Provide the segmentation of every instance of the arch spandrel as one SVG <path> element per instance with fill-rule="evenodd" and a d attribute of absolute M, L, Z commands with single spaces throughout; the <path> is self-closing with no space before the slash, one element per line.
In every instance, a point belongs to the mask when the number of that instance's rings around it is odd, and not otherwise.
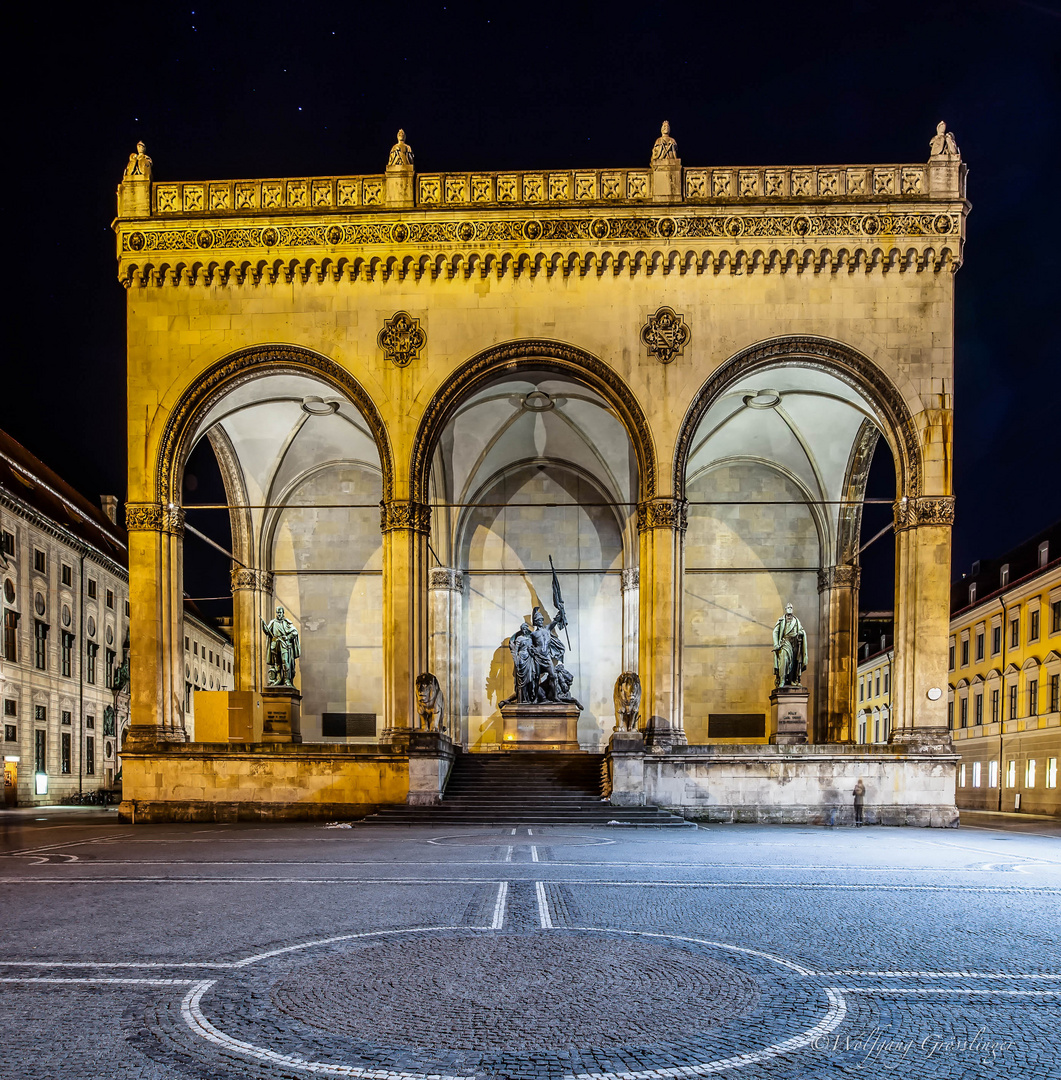
<path fill-rule="evenodd" d="M 587 351 L 568 343 L 543 339 L 518 339 L 488 347 L 454 370 L 444 379 L 425 406 L 412 442 L 409 477 L 411 501 L 426 503 L 428 499 L 432 455 L 438 440 L 455 406 L 470 394 L 499 376 L 531 367 L 584 383 L 596 391 L 614 408 L 630 439 L 638 466 L 640 500 L 656 496 L 659 472 L 655 443 L 647 415 L 626 381 L 613 367 Z"/>
<path fill-rule="evenodd" d="M 372 397 L 347 369 L 337 362 L 305 347 L 283 344 L 249 346 L 226 356 L 198 376 L 175 404 L 166 421 L 156 454 L 154 482 L 156 500 L 164 505 L 179 502 L 180 481 L 194 435 L 209 410 L 221 397 L 242 385 L 265 375 L 285 373 L 310 375 L 324 382 L 349 399 L 363 415 L 374 438 L 380 459 L 384 500 L 392 497 L 395 471 L 390 438 L 382 416 Z"/>

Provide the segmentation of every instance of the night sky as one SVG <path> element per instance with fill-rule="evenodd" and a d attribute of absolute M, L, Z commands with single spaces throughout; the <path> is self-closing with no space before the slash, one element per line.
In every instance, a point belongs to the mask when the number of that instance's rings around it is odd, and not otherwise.
<path fill-rule="evenodd" d="M 957 574 L 975 558 L 993 556 L 1061 517 L 1058 255 L 1053 204 L 1061 184 L 1061 4 L 1015 0 L 952 3 L 620 4 L 129 4 L 68 14 L 30 4 L 8 29 L 8 166 L 14 193 L 7 205 L 15 242 L 8 247 L 7 340 L 0 425 L 86 494 L 125 493 L 124 292 L 117 280 L 112 220 L 117 182 L 138 138 L 146 142 L 157 180 L 380 173 L 398 126 L 403 126 L 421 170 L 638 166 L 644 164 L 663 118 L 669 119 L 685 166 L 924 161 L 938 119 L 953 130 L 970 170 L 968 190 L 973 207 L 957 290 L 954 567 Z M 873 482 L 887 486 L 891 463 Z"/>

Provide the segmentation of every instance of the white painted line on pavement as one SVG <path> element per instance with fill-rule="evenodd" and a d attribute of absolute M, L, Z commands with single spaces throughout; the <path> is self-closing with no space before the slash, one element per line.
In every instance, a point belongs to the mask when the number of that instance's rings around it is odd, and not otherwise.
<path fill-rule="evenodd" d="M 512 828 L 511 833 L 511 835 L 516 835 L 517 830 L 516 828 Z"/>
<path fill-rule="evenodd" d="M 505 881 L 499 884 L 492 923 L 489 928 L 495 930 L 499 930 L 503 928 L 505 918 L 507 897 L 509 883 Z"/>
<path fill-rule="evenodd" d="M 513 845 L 508 845 L 504 861 L 508 863 L 512 862 L 513 852 Z"/>
<path fill-rule="evenodd" d="M 535 844 L 530 846 L 531 857 L 531 861 L 536 863 L 539 862 L 539 857 L 537 847 Z"/>
<path fill-rule="evenodd" d="M 1022 990 L 954 987 L 950 988 L 904 988 L 882 987 L 843 987 L 835 988 L 838 992 L 849 993 L 899 995 L 926 995 L 930 994 L 951 995 L 1027 996 L 1043 997 L 1052 996 L 1061 996 L 1061 990 Z"/>
<path fill-rule="evenodd" d="M 0 977 L 0 983 L 47 984 L 105 984 L 128 985 L 169 986 L 176 985 L 194 985 L 197 980 L 187 979 L 166 979 L 102 977 Z"/>
<path fill-rule="evenodd" d="M 550 911 L 544 882 L 538 881 L 536 884 L 536 890 L 539 913 L 540 924 L 542 928 L 549 929 L 553 928 L 553 924 Z"/>
<path fill-rule="evenodd" d="M 983 980 L 1006 980 L 1010 979 L 1031 980 L 1061 980 L 1061 974 L 995 973 L 988 973 L 965 971 L 882 971 L 848 970 L 815 972 L 818 977 L 835 978 L 841 976 L 852 976 L 882 978 L 965 978 Z"/>

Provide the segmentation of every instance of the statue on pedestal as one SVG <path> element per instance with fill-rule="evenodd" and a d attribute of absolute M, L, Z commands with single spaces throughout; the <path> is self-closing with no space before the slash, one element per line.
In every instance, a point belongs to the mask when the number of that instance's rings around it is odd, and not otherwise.
<path fill-rule="evenodd" d="M 801 675 L 807 666 L 808 646 L 807 635 L 799 620 L 793 613 L 793 605 L 787 604 L 783 615 L 778 620 L 773 631 L 773 643 L 775 687 L 801 687 Z"/>
<path fill-rule="evenodd" d="M 420 718 L 422 730 L 443 732 L 445 709 L 444 695 L 436 676 L 429 671 L 417 675 L 415 682 L 416 698 L 416 707 Z"/>
<path fill-rule="evenodd" d="M 656 140 L 652 150 L 650 164 L 654 166 L 666 163 L 677 164 L 678 160 L 676 140 L 670 134 L 670 126 L 668 121 L 663 121 L 660 137 Z"/>
<path fill-rule="evenodd" d="M 275 618 L 267 624 L 261 620 L 262 629 L 269 640 L 267 657 L 268 667 L 267 680 L 269 686 L 279 686 L 294 687 L 295 661 L 300 657 L 300 643 L 297 628 L 286 618 L 283 606 L 277 606 Z"/>

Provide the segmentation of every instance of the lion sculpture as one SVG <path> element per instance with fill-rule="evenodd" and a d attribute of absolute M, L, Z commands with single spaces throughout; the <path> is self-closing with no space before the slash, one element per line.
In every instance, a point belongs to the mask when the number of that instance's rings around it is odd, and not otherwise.
<path fill-rule="evenodd" d="M 636 730 L 640 718 L 639 711 L 642 689 L 638 674 L 634 672 L 623 672 L 616 681 L 614 691 L 614 701 L 617 730 L 624 731 L 632 731 Z"/>
<path fill-rule="evenodd" d="M 416 706 L 420 717 L 422 730 L 430 731 L 442 731 L 444 718 L 444 697 L 439 682 L 433 673 L 425 672 L 418 675 L 415 680 L 416 698 Z"/>

